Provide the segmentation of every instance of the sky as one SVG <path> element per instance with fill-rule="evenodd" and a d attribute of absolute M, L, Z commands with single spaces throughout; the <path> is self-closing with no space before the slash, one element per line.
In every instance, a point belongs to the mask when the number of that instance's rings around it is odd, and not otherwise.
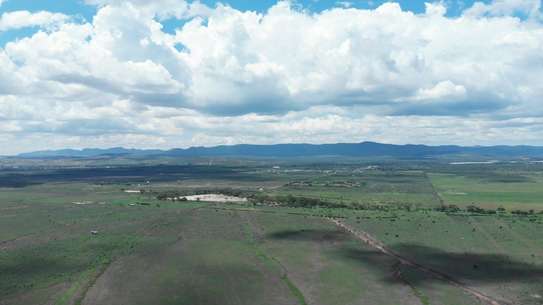
<path fill-rule="evenodd" d="M 401 144 L 520 145 L 543 145 L 543 13 L 540 0 L 448 1 L 338 1 L 334 0 L 274 1 L 97 0 L 0 0 L 0 156 L 47 149 L 98 147 L 169 148 L 226 144 L 325 143 L 372 141 Z"/>

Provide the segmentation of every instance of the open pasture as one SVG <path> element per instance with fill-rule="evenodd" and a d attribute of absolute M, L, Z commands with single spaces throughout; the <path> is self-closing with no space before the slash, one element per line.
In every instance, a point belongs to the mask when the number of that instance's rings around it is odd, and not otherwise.
<path fill-rule="evenodd" d="M 363 215 L 348 218 L 347 223 L 376 237 L 398 253 L 433 269 L 441 271 L 488 294 L 504 300 L 512 301 L 516 304 L 541 304 L 539 296 L 543 295 L 543 284 L 540 280 L 543 276 L 543 217 L 539 215 L 531 217 L 521 216 L 486 216 L 452 215 L 436 212 L 394 213 L 378 212 L 364 212 Z"/>
<path fill-rule="evenodd" d="M 488 208 L 494 208 L 503 207 L 510 210 L 515 209 L 522 209 L 526 210 L 533 209 L 538 211 L 543 210 L 543 175 L 540 173 L 519 173 L 507 175 L 502 174 L 494 176 L 490 173 L 488 178 L 483 177 L 458 174 L 433 174 L 429 174 L 431 182 L 445 203 L 463 206 L 474 204 Z"/>
<path fill-rule="evenodd" d="M 390 205 L 400 204 L 421 207 L 434 207 L 439 205 L 439 200 L 436 196 L 430 182 L 423 171 L 386 170 L 370 169 L 362 171 L 355 168 L 348 171 L 324 173 L 319 175 L 309 174 L 291 181 L 279 188 L 273 190 L 272 195 L 288 195 L 301 196 L 335 202 L 341 202 L 349 204 L 367 204 Z"/>
<path fill-rule="evenodd" d="M 436 210 L 441 204 L 439 195 L 448 203 L 442 192 L 445 185 L 471 186 L 475 183 L 459 183 L 458 179 L 471 179 L 483 185 L 479 188 L 491 194 L 494 190 L 484 188 L 486 184 L 505 185 L 519 184 L 519 192 L 538 194 L 529 186 L 539 182 L 536 170 L 525 174 L 531 180 L 522 182 L 483 182 L 483 178 L 451 172 L 436 166 L 433 171 L 404 168 L 359 171 L 359 166 L 318 169 L 296 170 L 292 179 L 288 179 L 289 168 L 274 169 L 270 166 L 243 168 L 221 167 L 216 178 L 207 165 L 199 174 L 199 166 L 184 172 L 183 166 L 165 170 L 148 169 L 139 175 L 127 169 L 130 177 L 104 174 L 97 178 L 73 173 L 66 178 L 55 177 L 47 181 L 47 174 L 10 172 L 9 176 L 24 184 L 0 189 L 0 305 L 69 305 L 146 304 L 285 304 L 332 305 L 355 304 L 436 304 L 455 305 L 485 304 L 461 288 L 407 265 L 363 242 L 331 221 L 333 217 L 357 230 L 368 233 L 402 256 L 448 275 L 468 286 L 507 304 L 541 305 L 543 268 L 543 214 L 518 215 L 507 212 L 483 215 L 466 211 L 442 212 Z M 364 204 L 364 209 L 319 207 L 294 207 L 270 205 L 258 205 L 253 202 L 223 203 L 159 200 L 157 196 L 163 192 L 205 194 L 201 191 L 221 191 L 303 196 L 323 199 L 322 203 L 347 202 Z M 507 209 L 525 209 L 532 204 L 519 201 L 507 202 Z M 390 201 L 381 200 L 379 196 L 390 196 Z"/>

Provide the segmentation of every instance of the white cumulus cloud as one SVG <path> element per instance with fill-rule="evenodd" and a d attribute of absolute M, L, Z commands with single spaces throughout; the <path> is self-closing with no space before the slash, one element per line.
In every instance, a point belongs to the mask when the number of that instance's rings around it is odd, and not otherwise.
<path fill-rule="evenodd" d="M 543 84 L 543 26 L 537 16 L 541 8 L 533 1 L 497 0 L 488 4 L 477 3 L 457 17 L 447 17 L 443 3 L 427 4 L 425 12 L 418 14 L 404 10 L 396 3 L 386 3 L 374 9 L 334 8 L 317 13 L 294 8 L 288 1 L 281 1 L 263 13 L 243 11 L 220 4 L 212 8 L 199 3 L 176 0 L 144 1 L 86 0 L 98 8 L 91 22 L 76 22 L 68 16 L 47 12 L 32 13 L 24 11 L 4 13 L 0 20 L 0 31 L 38 25 L 48 30 L 8 43 L 0 51 L 0 127 L 0 138 L 20 140 L 0 154 L 28 150 L 42 139 L 64 146 L 124 144 L 145 145 L 161 147 L 249 142 L 326 142 L 370 140 L 397 142 L 425 140 L 429 143 L 458 143 L 479 138 L 483 144 L 518 141 L 543 144 L 537 136 L 541 131 Z M 171 18 L 184 19 L 175 31 L 165 31 L 162 22 Z M 518 12 L 525 14 L 526 18 L 515 17 Z M 516 134 L 515 139 L 508 139 L 507 134 Z"/>
<path fill-rule="evenodd" d="M 70 18 L 63 14 L 44 11 L 33 13 L 28 11 L 19 11 L 7 12 L 3 13 L 0 17 L 0 32 L 28 27 L 49 27 L 56 26 L 68 20 Z"/>
<path fill-rule="evenodd" d="M 517 14 L 523 14 L 531 18 L 539 18 L 541 15 L 541 0 L 496 0 L 489 3 L 479 2 L 475 2 L 473 6 L 465 11 L 464 14 L 468 16 L 505 16 Z"/>
<path fill-rule="evenodd" d="M 416 99 L 423 100 L 433 100 L 446 98 L 449 99 L 461 98 L 465 96 L 466 90 L 464 86 L 460 85 L 456 85 L 450 81 L 443 81 L 438 83 L 434 86 L 430 88 L 422 88 L 418 90 L 417 94 Z"/>

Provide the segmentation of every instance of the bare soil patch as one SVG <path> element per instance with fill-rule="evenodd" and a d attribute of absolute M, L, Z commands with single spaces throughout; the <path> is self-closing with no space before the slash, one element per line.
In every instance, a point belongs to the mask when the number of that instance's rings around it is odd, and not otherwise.
<path fill-rule="evenodd" d="M 246 202 L 247 198 L 242 197 L 230 196 L 219 194 L 203 194 L 201 195 L 197 195 L 187 196 L 183 197 L 185 198 L 189 201 L 194 201 L 213 202 Z"/>

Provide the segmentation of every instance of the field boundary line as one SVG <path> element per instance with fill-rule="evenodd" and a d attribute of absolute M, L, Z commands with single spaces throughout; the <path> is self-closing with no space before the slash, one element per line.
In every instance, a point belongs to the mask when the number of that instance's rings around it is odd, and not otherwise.
<path fill-rule="evenodd" d="M 276 257 L 272 255 L 263 249 L 259 244 L 262 239 L 259 232 L 257 231 L 258 225 L 252 222 L 251 217 L 245 218 L 241 217 L 247 226 L 247 232 L 251 246 L 255 249 L 257 258 L 265 259 L 269 261 L 278 265 L 280 274 L 280 280 L 284 282 L 287 287 L 292 295 L 297 301 L 299 305 L 309 305 L 303 293 L 296 285 L 289 276 L 289 272 L 285 265 Z"/>
<path fill-rule="evenodd" d="M 402 263 L 398 262 L 393 266 L 393 276 L 400 281 L 405 285 L 409 287 L 413 293 L 414 296 L 419 300 L 422 305 L 431 305 L 429 301 L 427 296 L 425 295 L 412 284 L 404 277 L 402 276 L 400 268 L 399 268 L 401 264 Z"/>
<path fill-rule="evenodd" d="M 438 199 L 440 206 L 445 206 L 445 201 L 439 192 L 437 191 L 435 186 L 427 172 L 424 172 L 424 175 L 426 179 L 430 185 L 432 190 L 433 195 Z"/>
<path fill-rule="evenodd" d="M 383 243 L 368 233 L 364 231 L 354 229 L 350 226 L 336 219 L 328 218 L 329 222 L 330 221 L 343 230 L 355 236 L 359 240 L 368 245 L 378 250 L 382 253 L 398 260 L 402 264 L 409 266 L 428 274 L 436 278 L 444 281 L 454 286 L 459 288 L 483 302 L 492 305 L 513 305 L 514 303 L 510 301 L 498 300 L 463 283 L 444 273 L 425 266 L 414 261 L 395 252 L 389 248 Z"/>

